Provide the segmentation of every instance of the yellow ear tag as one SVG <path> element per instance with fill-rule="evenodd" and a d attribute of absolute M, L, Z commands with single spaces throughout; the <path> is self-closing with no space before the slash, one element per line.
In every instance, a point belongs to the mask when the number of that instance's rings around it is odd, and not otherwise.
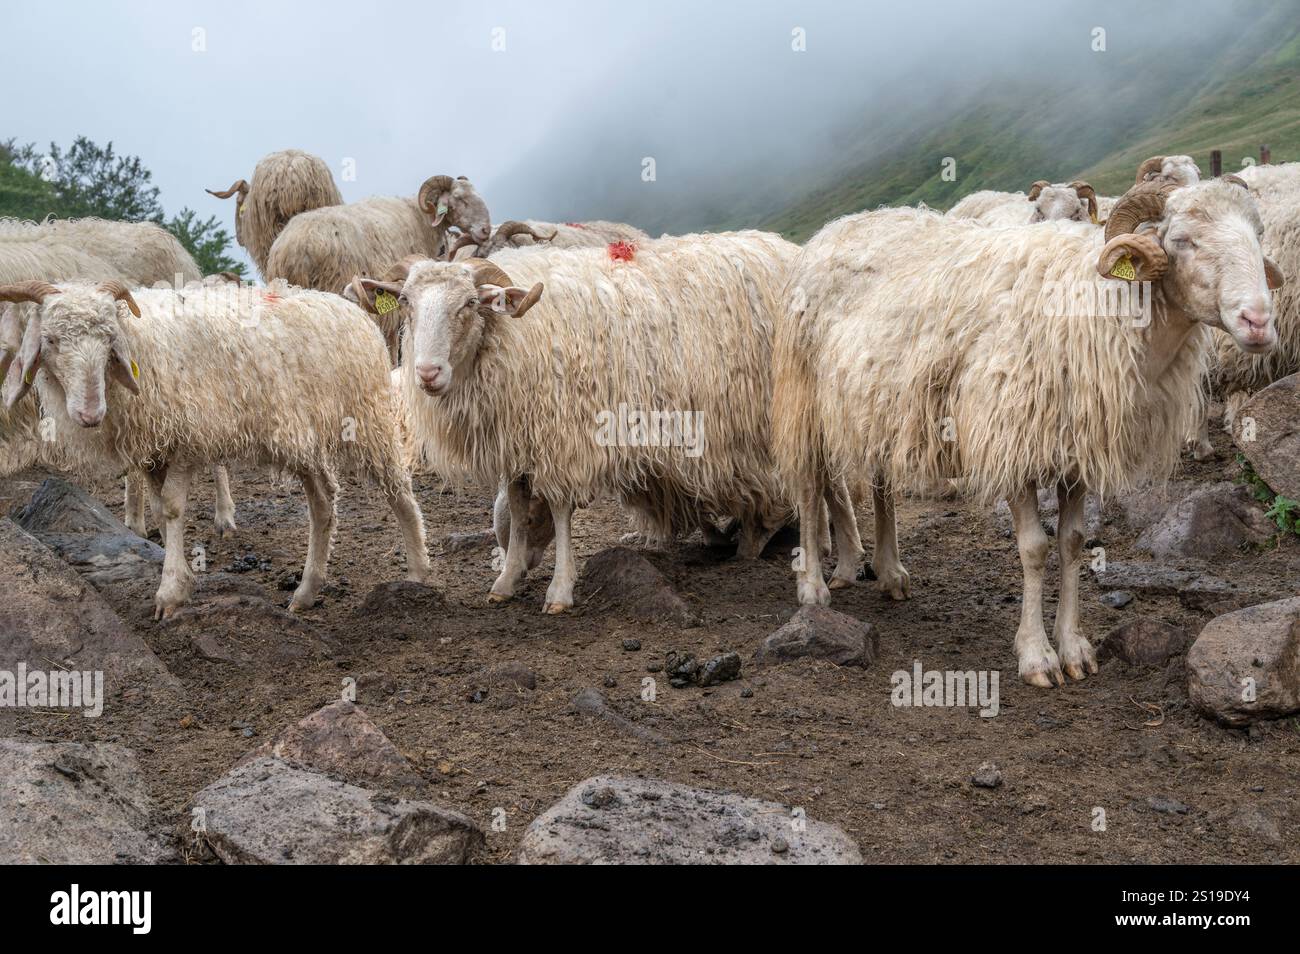
<path fill-rule="evenodd" d="M 376 294 L 375 301 L 375 306 L 376 310 L 379 315 L 385 315 L 398 307 L 398 301 L 392 294 L 384 291 L 381 291 Z"/>
<path fill-rule="evenodd" d="M 448 210 L 447 204 L 439 204 L 436 208 L 436 214 L 438 217 L 445 216 Z"/>
<path fill-rule="evenodd" d="M 1135 280 L 1138 275 L 1129 255 L 1125 254 L 1116 260 L 1110 271 L 1110 277 L 1130 281 Z"/>
<path fill-rule="evenodd" d="M 139 370 L 138 366 L 133 359 L 130 362 L 130 368 L 133 378 L 134 379 L 138 380 L 139 376 Z"/>

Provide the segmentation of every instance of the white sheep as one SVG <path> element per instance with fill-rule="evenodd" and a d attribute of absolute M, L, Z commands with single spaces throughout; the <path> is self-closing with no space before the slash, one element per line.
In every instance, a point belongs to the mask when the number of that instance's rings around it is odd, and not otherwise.
<path fill-rule="evenodd" d="M 1145 182 L 1152 182 L 1182 186 L 1194 184 L 1200 181 L 1200 171 L 1194 160 L 1189 155 L 1152 156 L 1141 163 L 1136 171 L 1135 185 L 1141 185 Z"/>
<path fill-rule="evenodd" d="M 778 324 L 774 357 L 773 443 L 778 467 L 802 514 L 817 504 L 832 477 L 869 478 L 884 489 L 885 520 L 890 492 L 952 476 L 982 503 L 1009 498 L 1025 575 L 1022 615 L 1015 642 L 1022 678 L 1039 687 L 1096 672 L 1095 652 L 1079 629 L 1078 584 L 1085 492 L 1108 494 L 1169 473 L 1200 406 L 1208 326 L 1219 326 L 1245 350 L 1263 352 L 1275 344 L 1269 290 L 1282 280 L 1259 246 L 1259 213 L 1245 188 L 1214 180 L 1176 190 L 1167 183 L 1145 183 L 1118 200 L 1104 233 L 1056 223 L 994 230 L 921 210 L 884 210 L 836 219 L 810 240 L 789 282 L 788 308 Z M 1038 519 L 1036 486 L 1043 483 L 1058 487 L 1061 582 L 1053 651 L 1042 624 L 1042 575 L 1049 543 Z M 889 525 L 875 555 L 880 579 L 906 580 Z M 815 565 L 798 574 L 798 599 L 805 603 L 827 603 L 830 595 Z M 803 527 L 805 551 L 814 544 Z"/>
<path fill-rule="evenodd" d="M 768 232 L 663 238 L 628 260 L 614 260 L 606 249 L 502 250 L 494 261 L 418 262 L 401 286 L 365 280 L 359 285 L 370 294 L 397 294 L 408 320 L 401 373 L 414 436 L 433 470 L 451 479 L 493 488 L 506 479 L 512 524 L 504 566 L 490 593 L 493 600 L 510 599 L 533 558 L 527 537 L 531 499 L 545 499 L 556 529 L 556 569 L 546 596 L 546 612 L 558 613 L 572 606 L 575 575 L 570 532 L 571 511 L 609 492 L 624 498 L 655 492 L 657 482 L 667 482 L 691 512 L 742 514 L 742 552 L 755 555 L 786 514 L 768 450 L 767 417 L 771 316 L 797 247 Z"/>
<path fill-rule="evenodd" d="M 27 323 L 17 363 L 20 386 L 8 396 L 12 403 L 34 384 L 66 450 L 84 470 L 133 464 L 146 466 L 151 488 L 159 495 L 166 521 L 164 569 L 155 601 L 155 618 L 166 618 L 188 599 L 194 585 L 184 544 L 186 501 L 193 468 L 225 460 L 246 460 L 293 473 L 301 479 L 308 499 L 309 537 L 305 569 L 289 608 L 310 608 L 324 580 L 334 526 L 338 467 L 349 463 L 377 484 L 396 517 L 405 543 L 409 577 L 423 582 L 430 572 L 421 516 L 402 459 L 397 415 L 383 342 L 372 322 L 355 306 L 334 295 L 276 286 L 262 290 L 227 285 L 130 292 L 119 283 L 88 284 L 28 282 L 0 287 L 0 301 L 37 303 L 40 309 Z"/>
<path fill-rule="evenodd" d="M 293 285 L 341 293 L 355 275 L 377 276 L 407 255 L 435 258 L 444 244 L 444 234 L 452 224 L 479 241 L 486 241 L 491 235 L 490 217 L 485 203 L 468 179 L 439 175 L 426 180 L 415 198 L 373 197 L 351 204 L 326 207 L 298 215 L 286 225 L 269 252 L 266 273 L 269 280 L 282 279 Z"/>
<path fill-rule="evenodd" d="M 1072 221 L 1096 224 L 1107 216 L 1114 202 L 1114 197 L 1098 197 L 1092 186 L 1082 180 L 1053 184 L 1045 180 L 1037 180 L 1027 193 L 1008 193 L 989 190 L 978 191 L 963 198 L 946 213 L 950 218 L 974 220 L 989 226 L 1016 226 L 1044 221 Z"/>
<path fill-rule="evenodd" d="M 556 223 L 533 220 L 519 221 L 509 220 L 500 224 L 487 241 L 481 242 L 471 235 L 463 235 L 450 245 L 446 260 L 464 260 L 471 257 L 489 258 L 505 248 L 534 247 L 543 243 L 554 248 L 603 248 L 614 243 L 621 243 L 642 249 L 651 239 L 645 232 L 631 225 L 598 220 L 583 222 Z"/>
<path fill-rule="evenodd" d="M 235 232 L 237 242 L 246 249 L 262 277 L 267 279 L 267 259 L 273 243 L 288 222 L 298 214 L 327 206 L 342 205 L 343 200 L 327 164 L 320 158 L 299 150 L 291 149 L 268 154 L 257 163 L 250 183 L 240 178 L 227 190 L 205 190 L 221 200 L 236 196 Z"/>

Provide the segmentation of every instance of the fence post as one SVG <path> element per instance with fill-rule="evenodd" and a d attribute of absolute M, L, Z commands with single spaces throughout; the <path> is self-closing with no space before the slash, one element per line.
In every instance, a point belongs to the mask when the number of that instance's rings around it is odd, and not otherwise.
<path fill-rule="evenodd" d="M 1271 152 L 1270 147 L 1266 144 L 1261 144 L 1260 149 L 1260 164 L 1269 164 L 1271 160 Z"/>
<path fill-rule="evenodd" d="M 1211 151 L 1210 155 L 1211 167 L 1211 177 L 1216 178 L 1222 174 L 1222 156 L 1221 151 L 1216 149 Z"/>

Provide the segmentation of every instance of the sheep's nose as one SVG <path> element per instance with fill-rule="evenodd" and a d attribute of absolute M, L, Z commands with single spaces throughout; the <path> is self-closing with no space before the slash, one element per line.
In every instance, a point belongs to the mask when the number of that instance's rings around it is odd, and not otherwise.
<path fill-rule="evenodd" d="M 472 233 L 472 237 L 481 242 L 486 241 L 490 236 L 490 226 L 482 226 L 474 229 Z"/>
<path fill-rule="evenodd" d="M 1262 330 L 1266 328 L 1271 318 L 1271 311 L 1265 308 L 1253 307 L 1242 308 L 1238 316 L 1239 320 L 1247 331 Z"/>
<path fill-rule="evenodd" d="M 420 379 L 423 388 L 427 391 L 437 391 L 443 387 L 445 376 L 445 365 L 431 363 L 418 363 L 415 368 L 417 374 Z"/>
<path fill-rule="evenodd" d="M 76 419 L 80 426 L 87 428 L 91 428 L 99 426 L 103 418 L 103 414 L 97 411 L 91 410 L 83 410 L 77 412 Z"/>

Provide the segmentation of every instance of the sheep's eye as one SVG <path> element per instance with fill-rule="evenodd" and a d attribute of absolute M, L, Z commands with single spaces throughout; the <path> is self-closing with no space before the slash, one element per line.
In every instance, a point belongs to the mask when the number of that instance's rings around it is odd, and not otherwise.
<path fill-rule="evenodd" d="M 463 307 L 468 308 L 472 308 L 483 302 L 480 298 L 476 297 L 472 297 L 466 301 Z"/>
<path fill-rule="evenodd" d="M 405 294 L 399 294 L 398 299 L 399 304 L 404 306 L 409 304 L 409 300 Z"/>
<path fill-rule="evenodd" d="M 1171 244 L 1177 249 L 1184 250 L 1195 249 L 1197 246 L 1194 240 L 1186 236 L 1179 236 L 1171 239 Z"/>

